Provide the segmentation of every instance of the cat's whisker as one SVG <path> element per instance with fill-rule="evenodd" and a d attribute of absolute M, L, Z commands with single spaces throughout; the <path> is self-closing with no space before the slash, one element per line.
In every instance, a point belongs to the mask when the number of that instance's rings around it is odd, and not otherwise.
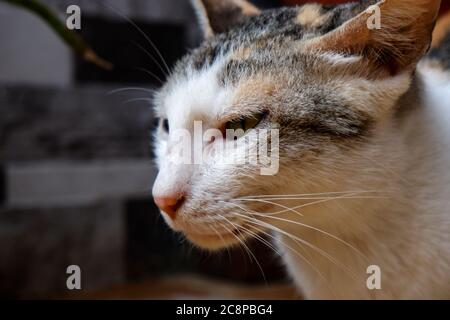
<path fill-rule="evenodd" d="M 330 200 L 342 199 L 343 200 L 352 200 L 375 199 L 386 199 L 391 198 L 386 196 L 368 196 L 364 197 L 352 196 L 344 196 L 340 197 L 336 197 L 316 198 L 276 198 L 256 199 L 243 199 L 235 200 L 233 201 L 246 202 L 260 202 L 269 204 L 286 209 L 281 211 L 266 214 L 270 215 L 274 215 L 283 213 L 291 211 L 296 213 L 301 216 L 305 216 L 299 212 L 295 209 L 314 204 L 324 202 Z M 307 203 L 301 206 L 291 208 L 287 206 L 281 204 L 273 201 L 291 201 L 293 200 L 297 201 L 302 200 L 318 200 L 316 201 Z"/>
<path fill-rule="evenodd" d="M 166 61 L 161 53 L 157 47 L 145 33 L 141 30 L 143 35 L 144 35 L 147 40 L 158 56 L 163 64 L 166 70 L 162 70 L 164 74 L 165 74 L 168 78 L 171 73 L 170 69 Z M 157 63 L 160 68 L 162 69 L 161 65 L 158 63 Z M 150 56 L 152 56 L 151 54 Z"/>
<path fill-rule="evenodd" d="M 227 251 L 229 260 L 230 264 L 231 262 L 231 254 L 228 246 L 226 246 L 226 243 L 222 235 L 218 232 L 216 228 L 215 228 L 213 223 L 207 225 L 211 228 L 216 235 L 221 239 L 221 241 L 225 247 Z"/>
<path fill-rule="evenodd" d="M 346 194 L 352 194 L 373 193 L 382 193 L 387 191 L 373 190 L 354 190 L 352 191 L 342 191 L 330 192 L 314 193 L 292 194 L 285 194 L 263 195 L 253 195 L 255 196 L 250 195 L 238 198 L 235 199 L 237 200 L 251 198 L 259 198 L 286 197 L 305 197 L 322 196 L 326 196 Z"/>
<path fill-rule="evenodd" d="M 145 88 L 135 87 L 127 87 L 125 88 L 121 88 L 113 90 L 110 91 L 105 94 L 107 95 L 111 95 L 123 92 L 130 91 L 138 91 L 147 92 L 151 94 L 154 94 L 155 92 L 155 90 Z"/>
<path fill-rule="evenodd" d="M 259 213 L 252 210 L 251 211 L 246 209 L 241 206 L 234 204 L 235 205 L 239 207 L 240 209 L 245 211 L 252 215 L 256 215 L 263 218 L 267 218 L 280 221 L 286 222 L 304 227 L 318 232 L 331 238 L 336 240 L 345 245 L 353 250 L 357 253 L 367 261 L 369 261 L 368 257 L 355 247 L 348 242 L 322 229 L 315 227 L 309 225 L 301 222 L 282 218 L 273 216 L 274 215 L 268 215 L 263 213 Z"/>
<path fill-rule="evenodd" d="M 161 53 L 153 42 L 147 35 L 134 21 L 129 18 L 124 14 L 117 9 L 112 6 L 107 4 L 108 3 L 103 2 L 103 5 L 106 6 L 112 10 L 117 14 L 123 18 L 135 28 L 146 40 L 150 45 L 152 48 L 156 53 L 165 67 L 169 75 L 171 73 L 166 61 L 165 60 Z"/>
<path fill-rule="evenodd" d="M 140 67 L 134 67 L 134 69 L 145 73 L 159 82 L 161 85 L 164 84 L 163 80 L 154 73 L 144 68 Z"/>
<path fill-rule="evenodd" d="M 307 241 L 289 233 L 270 224 L 259 220 L 253 217 L 245 216 L 234 212 L 231 214 L 241 217 L 246 221 L 255 225 L 254 227 L 259 226 L 282 234 L 290 238 L 298 245 L 302 248 L 302 244 L 307 246 L 316 251 L 329 260 L 338 267 L 344 270 L 350 276 L 355 279 L 356 277 L 353 271 L 322 249 L 312 244 Z M 304 224 L 289 220 L 276 217 L 269 217 L 271 218 L 297 224 L 307 228 L 309 228 L 324 234 L 350 247 L 367 260 L 367 257 L 357 249 L 347 242 L 323 230 Z M 302 255 L 291 247 L 289 247 L 292 251 L 301 256 L 304 261 L 320 274 L 320 271 L 316 268 Z M 257 213 L 258 212 L 250 211 L 234 203 L 231 204 L 237 206 L 241 209 L 252 215 L 258 215 L 262 217 L 266 217 L 266 215 Z M 270 236 L 275 239 L 272 235 L 259 229 L 259 232 Z M 228 221 L 230 220 L 222 215 L 221 216 L 224 220 Z M 323 280 L 327 282 L 326 278 L 322 275 Z M 335 197 L 331 199 L 339 199 L 339 197 Z M 236 227 L 238 231 L 240 227 Z M 230 223 L 234 226 L 236 224 Z M 283 242 L 282 244 L 286 246 Z"/>
<path fill-rule="evenodd" d="M 274 253 L 280 257 L 282 257 L 282 255 L 270 242 L 266 240 L 262 237 L 256 233 L 247 228 L 243 226 L 239 226 L 240 230 L 241 230 L 249 235 L 253 238 L 257 240 L 273 251 Z"/>
<path fill-rule="evenodd" d="M 299 241 L 312 249 L 316 251 L 323 256 L 340 268 L 348 273 L 352 278 L 356 278 L 354 272 L 344 265 L 344 264 L 337 260 L 328 253 L 322 249 L 314 245 L 307 241 L 289 233 L 271 224 L 262 221 L 253 217 L 251 217 L 234 212 L 232 214 L 239 216 L 244 219 L 250 219 L 257 223 L 261 226 L 277 232 L 282 234 L 290 238 L 295 241 L 295 240 Z M 255 213 L 244 208 L 240 207 L 242 210 L 247 211 L 247 213 L 251 215 Z"/>
<path fill-rule="evenodd" d="M 390 193 L 386 191 L 369 190 L 365 191 L 350 191 L 334 192 L 316 193 L 294 194 L 288 194 L 266 195 L 248 195 L 243 197 L 231 198 L 218 198 L 216 197 L 204 198 L 204 200 L 219 201 L 247 201 L 259 199 L 264 200 L 288 200 L 292 199 L 299 200 L 312 200 L 329 199 L 335 196 L 349 197 L 353 197 L 358 198 L 355 196 L 361 194 L 363 195 L 371 193 L 378 193 L 378 195 L 370 196 L 366 196 L 370 198 L 373 197 L 377 197 L 384 198 L 389 197 Z"/>
<path fill-rule="evenodd" d="M 133 45 L 134 45 L 144 52 L 157 66 L 162 73 L 167 77 L 169 76 L 168 74 L 154 56 L 146 49 L 138 43 L 134 41 L 132 41 Z"/>
<path fill-rule="evenodd" d="M 365 255 L 358 249 L 352 245 L 348 242 L 322 229 L 317 228 L 297 221 L 281 218 L 280 217 L 268 216 L 252 211 L 252 214 L 255 215 L 262 217 L 280 221 L 289 223 L 304 227 L 321 233 L 335 240 L 336 240 L 350 248 L 356 252 L 367 261 L 369 261 L 368 257 Z"/>
<path fill-rule="evenodd" d="M 222 204 L 237 203 L 247 203 L 258 202 L 265 203 L 284 208 L 286 210 L 271 212 L 266 212 L 266 214 L 279 214 L 294 210 L 295 209 L 300 208 L 319 203 L 320 200 L 325 202 L 335 200 L 355 200 L 378 199 L 391 199 L 391 196 L 340 196 L 338 197 L 316 197 L 282 198 L 250 199 L 252 198 L 244 199 L 235 199 L 231 198 L 227 199 L 223 198 L 207 198 L 203 197 L 202 200 L 209 201 Z M 291 207 L 273 201 L 309 201 L 297 206 Z M 311 200 L 316 200 L 314 201 L 310 201 Z"/>
<path fill-rule="evenodd" d="M 266 216 L 282 214 L 282 213 L 291 212 L 297 213 L 303 216 L 303 215 L 299 213 L 296 209 L 302 208 L 313 205 L 318 204 L 329 201 L 339 199 L 339 197 L 334 197 L 330 198 L 320 198 L 320 200 L 311 202 L 290 208 L 291 207 L 287 207 L 288 209 L 275 212 L 269 212 L 265 213 Z M 231 202 L 233 201 L 231 201 L 225 202 L 236 206 L 238 204 Z M 239 206 L 241 209 L 245 210 L 243 207 Z"/>
<path fill-rule="evenodd" d="M 278 197 L 280 198 L 272 198 L 254 199 L 250 198 L 246 199 L 232 199 L 234 200 L 243 202 L 246 201 L 252 202 L 253 201 L 259 202 L 266 201 L 278 201 L 283 200 L 281 201 L 296 200 L 319 200 L 332 199 L 336 199 L 336 197 L 286 197 L 288 198 L 282 197 Z M 343 197 L 339 197 L 339 199 L 386 199 L 391 198 L 388 196 L 341 196 Z"/>
<path fill-rule="evenodd" d="M 306 224 L 296 221 L 274 216 L 276 214 L 270 213 L 259 213 L 254 211 L 250 211 L 243 207 L 237 204 L 229 202 L 231 204 L 239 208 L 244 211 L 248 212 L 249 214 L 256 215 L 260 217 L 286 222 L 304 227 L 321 233 L 331 238 L 336 240 L 350 248 L 356 252 L 361 256 L 367 261 L 369 260 L 367 256 L 362 253 L 362 252 L 346 241 L 326 231 Z M 297 208 L 320 203 L 330 200 L 334 200 L 342 198 L 343 199 L 347 199 L 340 197 L 334 197 L 332 198 L 328 198 L 317 201 L 300 206 L 295 207 Z M 291 208 L 285 207 L 289 210 L 282 211 L 287 212 L 291 211 L 300 215 L 300 216 L 304 216 L 295 210 L 290 210 Z M 221 217 L 226 219 L 222 214 Z"/>
<path fill-rule="evenodd" d="M 239 201 L 249 201 L 260 202 L 274 205 L 280 207 L 289 211 L 292 211 L 296 213 L 301 216 L 304 216 L 301 213 L 286 206 L 272 201 L 259 199 L 242 199 Z"/>
<path fill-rule="evenodd" d="M 269 242 L 262 237 L 256 233 L 248 229 L 241 226 L 240 229 L 240 230 L 248 235 L 252 238 L 255 239 L 262 244 L 268 248 L 272 251 L 277 255 L 281 257 L 282 257 L 281 253 Z"/>
<path fill-rule="evenodd" d="M 341 269 L 354 279 L 357 278 L 354 272 L 343 263 L 335 258 L 330 254 L 324 250 L 317 246 L 299 237 L 292 234 L 273 225 L 269 223 L 266 223 L 258 219 L 252 218 L 255 223 L 259 223 L 260 226 L 265 227 L 270 230 L 280 233 L 288 237 L 298 244 L 298 242 L 305 245 L 315 251 Z"/>
<path fill-rule="evenodd" d="M 261 272 L 263 278 L 266 284 L 267 284 L 267 279 L 263 269 L 260 263 L 253 252 L 252 251 L 245 243 L 242 239 L 233 232 L 233 228 L 234 229 L 240 232 L 239 227 L 234 224 L 229 220 L 226 217 L 222 216 L 225 220 L 226 221 L 232 226 L 232 230 L 230 230 L 224 225 L 221 226 L 224 228 L 238 240 L 244 247 L 247 251 L 253 258 L 258 267 Z"/>
<path fill-rule="evenodd" d="M 241 227 L 245 233 L 246 232 L 268 247 L 272 250 L 279 256 L 282 258 L 283 256 L 275 247 L 274 245 L 257 234 L 259 233 L 266 236 L 272 238 L 275 242 L 277 239 L 272 235 L 270 233 L 258 228 L 256 225 L 252 225 L 256 232 L 256 233 L 242 226 Z M 306 262 L 318 275 L 324 282 L 327 285 L 331 292 L 335 295 L 334 290 L 329 283 L 329 282 L 325 277 L 312 262 L 299 252 L 290 246 L 286 244 L 281 242 L 280 244 L 292 252 L 302 260 Z M 296 244 L 300 247 L 300 249 L 304 250 L 303 246 L 299 243 Z M 305 251 L 310 257 L 311 258 L 307 251 Z M 251 221 L 248 222 L 252 223 Z"/>
<path fill-rule="evenodd" d="M 130 99 L 123 102 L 123 104 L 128 104 L 134 102 L 142 101 L 150 103 L 153 101 L 151 98 L 132 98 L 134 99 Z"/>
<path fill-rule="evenodd" d="M 326 278 L 314 264 L 303 255 L 299 252 L 287 244 L 286 243 L 277 241 L 276 237 L 275 237 L 268 232 L 264 231 L 263 229 L 259 229 L 257 224 L 253 221 L 246 221 L 249 223 L 253 223 L 252 227 L 256 229 L 257 231 L 258 232 L 271 238 L 292 252 L 302 260 L 306 262 L 318 275 L 322 280 L 326 283 L 330 290 L 335 295 L 334 291 L 329 282 Z M 304 250 L 307 255 L 312 259 L 311 255 L 305 250 L 304 249 L 301 243 L 296 242 L 296 243 L 300 248 L 300 249 Z"/>
<path fill-rule="evenodd" d="M 289 211 L 293 211 L 294 213 L 297 209 L 304 208 L 310 206 L 328 202 L 337 200 L 341 199 L 345 199 L 345 196 L 337 196 L 339 197 L 334 197 L 322 199 L 308 203 L 300 205 L 293 207 L 288 210 L 284 210 L 276 212 L 268 213 L 266 214 L 269 215 L 276 215 L 288 212 Z"/>

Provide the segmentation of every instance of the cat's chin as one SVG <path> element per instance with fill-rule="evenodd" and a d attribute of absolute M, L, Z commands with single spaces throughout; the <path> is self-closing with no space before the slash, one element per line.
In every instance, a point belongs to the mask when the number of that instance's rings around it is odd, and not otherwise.
<path fill-rule="evenodd" d="M 229 247 L 233 246 L 239 243 L 238 236 L 231 234 L 211 235 L 200 234 L 196 233 L 184 232 L 187 239 L 194 244 L 201 248 L 209 250 L 216 251 Z"/>

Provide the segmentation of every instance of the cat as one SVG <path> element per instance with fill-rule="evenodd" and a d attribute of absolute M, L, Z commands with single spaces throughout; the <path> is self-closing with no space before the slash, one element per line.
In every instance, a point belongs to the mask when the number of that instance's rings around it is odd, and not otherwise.
<path fill-rule="evenodd" d="M 159 173 L 153 188 L 154 199 L 169 226 L 201 248 L 212 251 L 245 244 L 250 238 L 259 240 L 280 254 L 288 273 L 303 296 L 308 299 L 450 299 L 450 91 L 449 52 L 443 49 L 450 37 L 435 45 L 426 59 L 440 5 L 438 0 L 402 0 L 368 1 L 332 6 L 309 3 L 302 6 L 262 10 L 244 0 L 194 0 L 194 4 L 205 38 L 202 44 L 179 61 L 167 81 L 155 96 L 155 113 L 161 120 L 155 134 L 155 152 Z M 279 169 L 275 175 L 262 175 L 255 164 L 190 164 L 177 161 L 178 148 L 174 136 L 178 128 L 193 132 L 194 121 L 202 121 L 203 129 L 278 129 Z M 370 28 L 368 21 L 378 12 L 382 28 Z M 202 147 L 213 148 L 216 140 L 202 142 Z"/>

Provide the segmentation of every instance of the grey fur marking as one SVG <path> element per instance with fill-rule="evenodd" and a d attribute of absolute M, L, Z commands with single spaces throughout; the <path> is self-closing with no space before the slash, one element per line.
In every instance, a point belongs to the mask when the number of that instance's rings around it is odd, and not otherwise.
<path fill-rule="evenodd" d="M 335 29 L 377 1 L 372 0 L 336 6 L 321 6 L 321 13 L 327 16 L 322 25 L 307 27 L 298 23 L 297 17 L 302 7 L 281 8 L 263 11 L 260 15 L 247 18 L 228 31 L 207 39 L 203 44 L 181 60 L 174 69 L 174 78 L 189 78 L 192 72 L 208 69 L 217 59 L 245 48 L 249 48 L 249 56 L 233 58 L 224 65 L 218 74 L 219 82 L 223 85 L 237 86 L 241 82 L 260 75 L 289 75 L 286 85 L 291 89 L 280 94 L 272 103 L 282 104 L 285 111 L 273 114 L 272 119 L 288 129 L 282 131 L 298 130 L 320 136 L 347 137 L 359 137 L 369 133 L 372 126 L 372 118 L 360 111 L 352 110 L 342 97 L 335 93 L 326 90 L 327 82 L 320 82 L 321 74 L 311 74 L 310 67 L 317 64 L 317 70 L 325 70 L 326 62 L 318 60 L 315 56 L 299 53 L 295 46 L 303 40 L 323 35 Z"/>

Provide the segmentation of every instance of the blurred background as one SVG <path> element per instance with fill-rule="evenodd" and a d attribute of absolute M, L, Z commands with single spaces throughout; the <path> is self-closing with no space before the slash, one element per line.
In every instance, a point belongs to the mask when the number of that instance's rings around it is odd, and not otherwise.
<path fill-rule="evenodd" d="M 151 189 L 156 173 L 152 160 L 151 131 L 154 124 L 149 89 L 159 88 L 166 75 L 153 59 L 159 56 L 141 32 L 145 33 L 158 49 L 169 68 L 190 49 L 201 43 L 201 34 L 188 0 L 42 0 L 65 22 L 67 6 L 75 4 L 81 8 L 81 35 L 97 54 L 114 64 L 113 70 L 104 70 L 77 57 L 40 18 L 25 10 L 0 0 L 0 298 L 7 298 L 202 298 L 297 298 L 276 255 L 263 245 L 256 243 L 250 244 L 260 266 L 243 250 L 237 249 L 210 255 L 194 248 L 166 227 L 151 199 Z M 69 291 L 66 286 L 66 268 L 70 265 L 79 265 L 82 273 L 82 291 Z M 254 0 L 255 4 L 263 8 L 297 4 L 308 1 Z M 329 3 L 337 3 L 346 1 L 321 1 Z"/>

